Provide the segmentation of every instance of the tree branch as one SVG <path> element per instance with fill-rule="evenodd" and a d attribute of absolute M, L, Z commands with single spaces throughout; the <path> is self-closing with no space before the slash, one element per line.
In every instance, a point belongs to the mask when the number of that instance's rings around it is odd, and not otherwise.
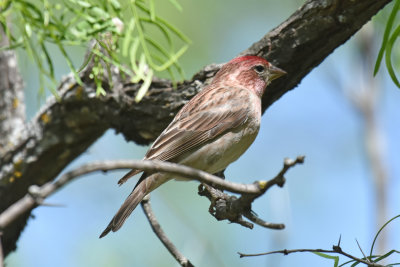
<path fill-rule="evenodd" d="M 298 156 L 295 160 L 285 159 L 283 168 L 278 174 L 278 175 L 268 181 L 261 181 L 253 183 L 253 185 L 258 184 L 259 190 L 258 192 L 236 192 L 242 194 L 239 198 L 235 196 L 224 193 L 221 189 L 225 189 L 209 183 L 199 185 L 199 195 L 207 197 L 211 203 L 209 209 L 210 214 L 218 220 L 228 220 L 233 223 L 236 223 L 251 229 L 254 227 L 252 223 L 243 220 L 242 215 L 252 222 L 263 227 L 273 229 L 282 229 L 286 226 L 283 224 L 268 223 L 256 216 L 251 209 L 252 202 L 257 198 L 265 193 L 268 189 L 274 185 L 283 186 L 285 182 L 284 174 L 291 168 L 298 164 L 302 164 L 304 161 L 304 156 Z M 229 191 L 233 192 L 235 191 L 229 190 Z"/>
<path fill-rule="evenodd" d="M 359 258 L 356 257 L 350 254 L 343 251 L 340 246 L 333 246 L 333 250 L 317 249 L 299 249 L 287 250 L 287 249 L 268 252 L 265 253 L 251 254 L 238 253 L 241 258 L 244 257 L 248 257 L 259 256 L 275 254 L 282 254 L 287 255 L 293 253 L 303 252 L 322 253 L 333 253 L 342 255 L 347 257 L 357 262 L 363 263 L 369 267 L 384 267 L 384 265 L 379 264 L 366 260 Z"/>
<path fill-rule="evenodd" d="M 12 148 L 17 141 L 17 138 L 19 134 L 24 127 L 25 119 L 25 109 L 23 93 L 23 82 L 17 66 L 17 59 L 14 51 L 0 51 L 0 74 L 1 72 L 0 86 L 0 156 L 8 149 Z M 9 44 L 8 39 L 2 27 L 0 27 L 0 47 L 6 46 Z"/>
<path fill-rule="evenodd" d="M 382 256 L 373 256 L 361 258 L 356 257 L 348 253 L 343 251 L 339 245 L 333 245 L 332 250 L 318 249 L 298 249 L 286 250 L 288 249 L 267 252 L 263 253 L 247 254 L 238 252 L 240 258 L 245 257 L 251 257 L 268 255 L 275 254 L 282 254 L 287 255 L 293 253 L 303 252 L 320 253 L 329 253 L 339 254 L 351 259 L 351 261 L 345 263 L 339 266 L 344 266 L 345 264 L 353 262 L 356 263 L 362 263 L 370 267 L 378 267 L 393 266 L 391 265 L 384 265 L 376 263 L 382 260 L 394 253 L 400 254 L 400 251 L 394 250 L 389 251 L 389 252 Z M 372 260 L 374 257 L 375 261 Z"/>
<path fill-rule="evenodd" d="M 194 267 L 194 266 L 184 255 L 180 253 L 173 243 L 169 240 L 165 233 L 162 229 L 160 224 L 158 222 L 153 211 L 152 210 L 150 202 L 150 195 L 148 195 L 142 200 L 141 205 L 146 216 L 150 224 L 153 231 L 157 236 L 170 253 L 177 261 L 182 267 Z"/>
<path fill-rule="evenodd" d="M 60 102 L 51 97 L 37 115 L 25 129 L 19 133 L 19 140 L 17 144 L 3 153 L 0 158 L 0 213 L 26 194 L 30 186 L 36 184 L 40 186 L 54 179 L 66 165 L 83 152 L 109 128 L 113 128 L 118 132 L 122 132 L 126 138 L 140 144 L 146 144 L 155 139 L 171 120 L 176 112 L 211 79 L 218 69 L 218 65 L 209 65 L 195 75 L 192 80 L 183 82 L 174 90 L 170 81 L 159 79 L 154 79 L 149 92 L 139 104 L 133 101 L 140 84 L 131 84 L 128 76 L 124 80 L 118 72 L 114 71 L 111 78 L 116 85 L 105 97 L 95 97 L 95 85 L 85 71 L 80 75 L 85 84 L 84 87 L 78 85 L 71 75 L 64 79 L 59 86 Z M 295 87 L 305 75 L 320 63 L 336 48 L 347 40 L 391 0 L 365 0 L 361 1 L 345 0 L 309 0 L 289 18 L 249 48 L 242 54 L 254 54 L 268 58 L 271 62 L 287 71 L 286 77 L 275 81 L 270 85 L 263 99 L 263 111 L 285 93 Z M 29 210 L 22 219 L 4 231 L 3 242 L 6 256 L 13 249 L 29 215 Z M 42 170 L 46 165 L 46 171 Z"/>
<path fill-rule="evenodd" d="M 332 250 L 318 249 L 300 249 L 286 250 L 288 249 L 266 252 L 264 253 L 246 254 L 238 252 L 240 258 L 245 257 L 250 257 L 267 255 L 276 254 L 282 254 L 287 255 L 293 253 L 303 252 L 322 253 L 330 253 L 339 254 L 351 259 L 351 261 L 341 265 L 342 266 L 346 264 L 354 261 L 356 263 L 362 263 L 370 267 L 383 267 L 385 266 L 377 263 L 377 262 L 385 258 L 393 253 L 400 253 L 399 251 L 393 250 L 383 256 L 379 257 L 372 256 L 370 257 L 366 257 L 359 244 L 357 240 L 357 244 L 364 257 L 360 258 L 354 256 L 348 253 L 344 252 L 340 246 L 341 238 L 339 238 L 338 244 L 332 246 Z M 374 262 L 372 258 L 376 258 Z"/>
<path fill-rule="evenodd" d="M 163 172 L 191 179 L 214 186 L 223 190 L 227 190 L 231 192 L 254 196 L 256 197 L 247 198 L 247 201 L 252 201 L 257 197 L 265 193 L 267 189 L 273 185 L 278 183 L 277 177 L 284 174 L 281 172 L 272 180 L 267 182 L 263 181 L 255 182 L 252 184 L 241 184 L 227 181 L 203 171 L 174 163 L 158 161 L 142 160 L 121 160 L 119 161 L 107 161 L 95 162 L 83 165 L 76 169 L 63 174 L 60 178 L 53 182 L 49 182 L 41 186 L 34 185 L 30 186 L 28 193 L 22 198 L 9 207 L 0 214 L 0 230 L 7 228 L 12 223 L 25 213 L 37 206 L 42 204 L 43 200 L 63 187 L 72 181 L 76 178 L 93 172 L 100 171 L 104 172 L 112 170 L 123 169 L 138 169 L 150 172 Z M 304 157 L 298 157 L 301 159 L 291 162 L 292 166 L 303 161 Z"/>

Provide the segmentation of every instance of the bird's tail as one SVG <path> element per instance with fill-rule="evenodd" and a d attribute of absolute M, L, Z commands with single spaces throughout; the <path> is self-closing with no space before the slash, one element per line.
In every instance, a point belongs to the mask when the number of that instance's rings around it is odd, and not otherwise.
<path fill-rule="evenodd" d="M 153 181 L 152 177 L 146 177 L 146 174 L 144 173 L 138 182 L 133 190 L 110 222 L 104 231 L 101 233 L 100 238 L 104 237 L 111 231 L 115 232 L 121 228 L 125 221 L 129 216 L 132 212 L 148 193 L 156 188 L 152 185 Z"/>

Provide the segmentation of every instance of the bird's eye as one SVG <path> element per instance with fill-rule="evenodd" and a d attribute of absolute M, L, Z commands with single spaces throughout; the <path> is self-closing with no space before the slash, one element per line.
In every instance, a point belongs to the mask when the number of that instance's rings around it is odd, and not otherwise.
<path fill-rule="evenodd" d="M 265 71 L 265 67 L 262 65 L 256 65 L 254 68 L 257 73 L 263 73 Z"/>

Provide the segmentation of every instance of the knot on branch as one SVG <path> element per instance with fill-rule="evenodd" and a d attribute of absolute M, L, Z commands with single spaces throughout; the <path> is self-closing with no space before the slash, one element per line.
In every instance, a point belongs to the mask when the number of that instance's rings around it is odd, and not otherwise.
<path fill-rule="evenodd" d="M 241 193 L 241 197 L 238 197 L 224 193 L 223 191 L 206 184 L 200 184 L 198 188 L 198 195 L 207 197 L 210 201 L 209 213 L 218 220 L 227 220 L 233 223 L 236 223 L 251 229 L 254 227 L 253 223 L 254 223 L 263 227 L 273 229 L 284 229 L 284 224 L 269 223 L 258 217 L 251 209 L 252 202 L 257 198 L 264 194 L 268 189 L 274 185 L 277 185 L 282 188 L 286 180 L 284 176 L 288 169 L 296 165 L 304 162 L 304 156 L 299 156 L 294 160 L 285 158 L 283 167 L 276 177 L 268 181 L 257 181 L 252 184 L 260 190 L 253 193 Z M 252 222 L 249 222 L 242 218 L 245 217 Z"/>
<path fill-rule="evenodd" d="M 46 196 L 44 196 L 42 192 L 41 187 L 40 187 L 36 185 L 31 185 L 28 189 L 28 194 L 34 201 L 37 205 L 41 205 L 43 202 Z"/>
<path fill-rule="evenodd" d="M 226 194 L 222 191 L 205 184 L 200 184 L 198 190 L 198 195 L 207 197 L 210 201 L 209 213 L 213 216 L 218 220 L 228 220 L 233 223 L 237 223 L 245 227 L 252 229 L 254 225 L 242 219 L 242 214 L 249 212 L 251 212 L 251 203 L 245 203 L 239 199 L 235 196 Z"/>

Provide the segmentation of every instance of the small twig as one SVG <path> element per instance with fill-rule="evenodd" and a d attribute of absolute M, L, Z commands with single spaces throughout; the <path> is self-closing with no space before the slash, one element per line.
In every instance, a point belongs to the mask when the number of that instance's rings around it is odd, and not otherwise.
<path fill-rule="evenodd" d="M 361 247 L 357 239 L 355 239 L 358 246 L 358 247 L 366 260 L 370 262 L 371 262 L 370 258 L 366 257 L 366 256 Z"/>
<path fill-rule="evenodd" d="M 148 195 L 142 200 L 141 205 L 143 210 L 150 224 L 153 231 L 167 249 L 170 253 L 178 262 L 182 267 L 194 267 L 194 266 L 184 255 L 180 253 L 173 243 L 169 240 L 165 233 L 162 229 L 151 207 L 150 200 L 150 196 Z"/>
<path fill-rule="evenodd" d="M 334 245 L 332 250 L 318 249 L 300 249 L 286 250 L 288 249 L 273 251 L 262 253 L 250 254 L 246 254 L 238 252 L 240 258 L 245 257 L 250 257 L 267 255 L 276 254 L 282 254 L 287 255 L 292 253 L 303 252 L 309 252 L 316 253 L 314 252 L 323 253 L 334 253 L 342 255 L 347 257 L 353 260 L 364 264 L 368 266 L 369 267 L 384 267 L 383 265 L 373 262 L 359 258 L 356 257 L 343 251 L 340 246 Z"/>
<path fill-rule="evenodd" d="M 316 249 L 295 249 L 291 250 L 283 249 L 285 250 L 280 250 L 267 252 L 259 253 L 247 254 L 239 252 L 238 253 L 240 257 L 240 258 L 247 257 L 251 257 L 268 255 L 275 254 L 282 254 L 287 255 L 291 253 L 304 252 L 312 252 L 331 253 L 336 253 L 336 252 L 332 250 Z"/>
<path fill-rule="evenodd" d="M 263 190 L 259 193 L 255 194 L 250 194 L 242 193 L 242 195 L 241 199 L 245 199 L 242 201 L 249 203 L 253 202 L 254 200 L 263 194 L 270 188 L 275 185 L 278 185 L 279 187 L 283 187 L 286 180 L 284 176 L 288 170 L 298 164 L 300 164 L 304 163 L 305 156 L 297 156 L 295 160 L 294 160 L 287 158 L 284 159 L 284 165 L 282 169 L 275 177 L 271 179 L 266 182 L 262 181 L 258 182 L 262 189 Z"/>
<path fill-rule="evenodd" d="M 284 224 L 270 223 L 263 220 L 255 215 L 254 213 L 250 212 L 246 212 L 242 214 L 244 216 L 252 222 L 260 226 L 265 228 L 276 229 L 280 230 L 285 228 L 285 226 Z"/>
<path fill-rule="evenodd" d="M 284 165 L 282 169 L 278 174 L 277 176 L 272 179 L 268 181 L 265 187 L 265 190 L 267 190 L 272 186 L 276 184 L 277 185 L 281 187 L 283 187 L 285 180 L 284 176 L 288 170 L 298 164 L 300 164 L 304 163 L 305 156 L 297 156 L 295 160 L 294 160 L 287 158 L 284 161 Z"/>

